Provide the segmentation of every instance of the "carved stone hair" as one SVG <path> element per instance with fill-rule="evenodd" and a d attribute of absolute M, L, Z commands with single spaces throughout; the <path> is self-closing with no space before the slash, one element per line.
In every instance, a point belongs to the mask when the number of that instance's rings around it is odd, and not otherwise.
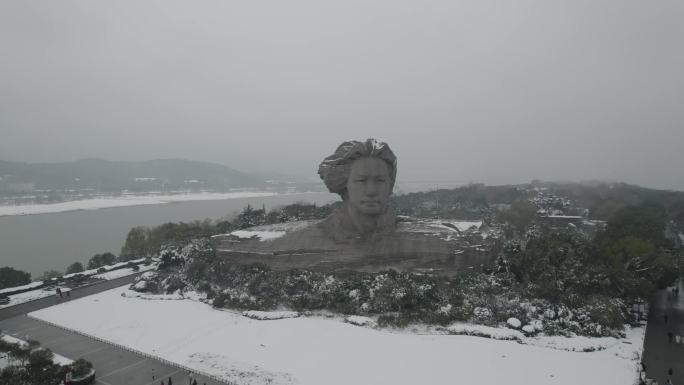
<path fill-rule="evenodd" d="M 378 142 L 374 139 L 368 139 L 364 142 L 354 141 L 347 141 L 341 144 L 336 150 L 333 155 L 326 157 L 319 165 L 318 173 L 321 178 L 330 192 L 339 194 L 345 201 L 347 198 L 347 181 L 350 174 L 352 163 L 359 158 L 370 157 L 376 157 L 386 162 L 390 174 L 391 188 L 393 188 L 395 182 L 397 170 L 397 158 L 387 144 L 383 142 Z"/>

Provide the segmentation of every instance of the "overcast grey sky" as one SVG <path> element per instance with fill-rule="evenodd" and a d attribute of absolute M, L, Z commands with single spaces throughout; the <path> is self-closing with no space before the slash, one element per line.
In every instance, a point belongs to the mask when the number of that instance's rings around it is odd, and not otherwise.
<path fill-rule="evenodd" d="M 315 176 L 317 164 L 343 140 L 373 137 L 389 143 L 399 158 L 400 179 L 444 179 L 494 184 L 526 182 L 532 179 L 555 180 L 611 179 L 661 188 L 684 189 L 684 3 L 680 0 L 515 0 L 417 1 L 381 0 L 241 1 L 207 0 L 100 1 L 6 0 L 0 2 L 0 160 L 57 162 L 95 156 L 118 161 L 176 157 L 217 162 L 245 171 L 262 171 Z"/>

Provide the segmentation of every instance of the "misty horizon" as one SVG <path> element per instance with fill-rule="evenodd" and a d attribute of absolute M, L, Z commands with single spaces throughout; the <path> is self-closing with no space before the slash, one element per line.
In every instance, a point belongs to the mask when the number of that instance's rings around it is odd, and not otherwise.
<path fill-rule="evenodd" d="M 524 181 L 523 180 L 510 183 L 497 184 L 487 183 L 477 180 L 437 179 L 418 179 L 402 178 L 400 174 L 397 177 L 398 187 L 395 189 L 397 193 L 402 193 L 401 188 L 401 184 L 423 184 L 428 190 L 436 188 L 451 188 L 476 183 L 480 183 L 491 186 L 518 185 L 524 185 L 536 182 L 558 184 L 572 183 L 587 184 L 627 184 L 647 188 L 663 190 L 681 191 L 683 190 L 660 188 L 635 184 L 619 180 L 584 179 L 574 180 L 569 180 L 555 179 L 543 180 L 535 178 Z M 15 162 L 20 163 L 38 165 L 65 164 L 88 161 L 101 161 L 117 163 L 139 163 L 161 161 L 182 161 L 202 163 L 223 166 L 238 172 L 257 177 L 271 178 L 283 182 L 290 180 L 296 181 L 300 183 L 314 183 L 319 182 L 322 188 L 325 185 L 317 174 L 311 175 L 292 173 L 288 174 L 264 171 L 250 172 L 234 168 L 230 165 L 218 163 L 190 159 L 176 158 L 169 158 L 134 160 L 116 160 L 100 158 L 82 158 L 71 161 L 55 162 Z M 0 158 L 0 162 L 9 160 Z M 431 188 L 429 184 L 435 184 Z"/>
<path fill-rule="evenodd" d="M 684 109 L 684 51 L 676 48 L 684 33 L 684 5 L 677 2 L 642 3 L 635 0 L 588 3 L 521 0 L 513 3 L 451 2 L 345 2 L 325 4 L 309 1 L 267 4 L 169 1 L 99 3 L 82 1 L 52 2 L 5 2 L 0 5 L 0 44 L 4 47 L 0 70 L 0 159 L 33 163 L 95 158 L 127 161 L 150 159 L 179 158 L 223 164 L 247 173 L 272 173 L 316 178 L 317 164 L 343 141 L 375 138 L 388 143 L 399 158 L 399 180 L 449 180 L 497 185 L 522 183 L 536 179 L 547 181 L 614 181 L 661 189 L 684 190 L 684 176 L 668 171 L 684 163 Z"/>

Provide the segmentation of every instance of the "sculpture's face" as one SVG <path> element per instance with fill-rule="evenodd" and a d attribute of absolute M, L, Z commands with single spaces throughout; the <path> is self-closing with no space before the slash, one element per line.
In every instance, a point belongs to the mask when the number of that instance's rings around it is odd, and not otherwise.
<path fill-rule="evenodd" d="M 347 181 L 347 200 L 349 205 L 358 212 L 365 215 L 379 215 L 385 213 L 392 190 L 389 168 L 385 161 L 374 157 L 366 157 L 355 160 L 352 165 L 349 177 Z"/>

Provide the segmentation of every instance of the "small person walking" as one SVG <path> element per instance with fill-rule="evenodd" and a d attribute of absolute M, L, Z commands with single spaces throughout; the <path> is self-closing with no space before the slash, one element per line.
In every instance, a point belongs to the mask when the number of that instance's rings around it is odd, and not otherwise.
<path fill-rule="evenodd" d="M 666 314 L 664 314 L 664 323 L 667 324 L 668 322 L 668 315 Z"/>
<path fill-rule="evenodd" d="M 668 337 L 669 343 L 672 343 L 673 339 L 674 336 L 672 332 L 670 332 L 672 331 L 668 332 Z"/>
<path fill-rule="evenodd" d="M 168 379 L 168 385 L 172 385 L 172 380 L 170 376 Z"/>
<path fill-rule="evenodd" d="M 162 378 L 160 385 L 165 385 L 163 380 Z"/>
<path fill-rule="evenodd" d="M 192 384 L 193 385 L 197 385 L 197 383 L 196 379 L 193 379 Z"/>

